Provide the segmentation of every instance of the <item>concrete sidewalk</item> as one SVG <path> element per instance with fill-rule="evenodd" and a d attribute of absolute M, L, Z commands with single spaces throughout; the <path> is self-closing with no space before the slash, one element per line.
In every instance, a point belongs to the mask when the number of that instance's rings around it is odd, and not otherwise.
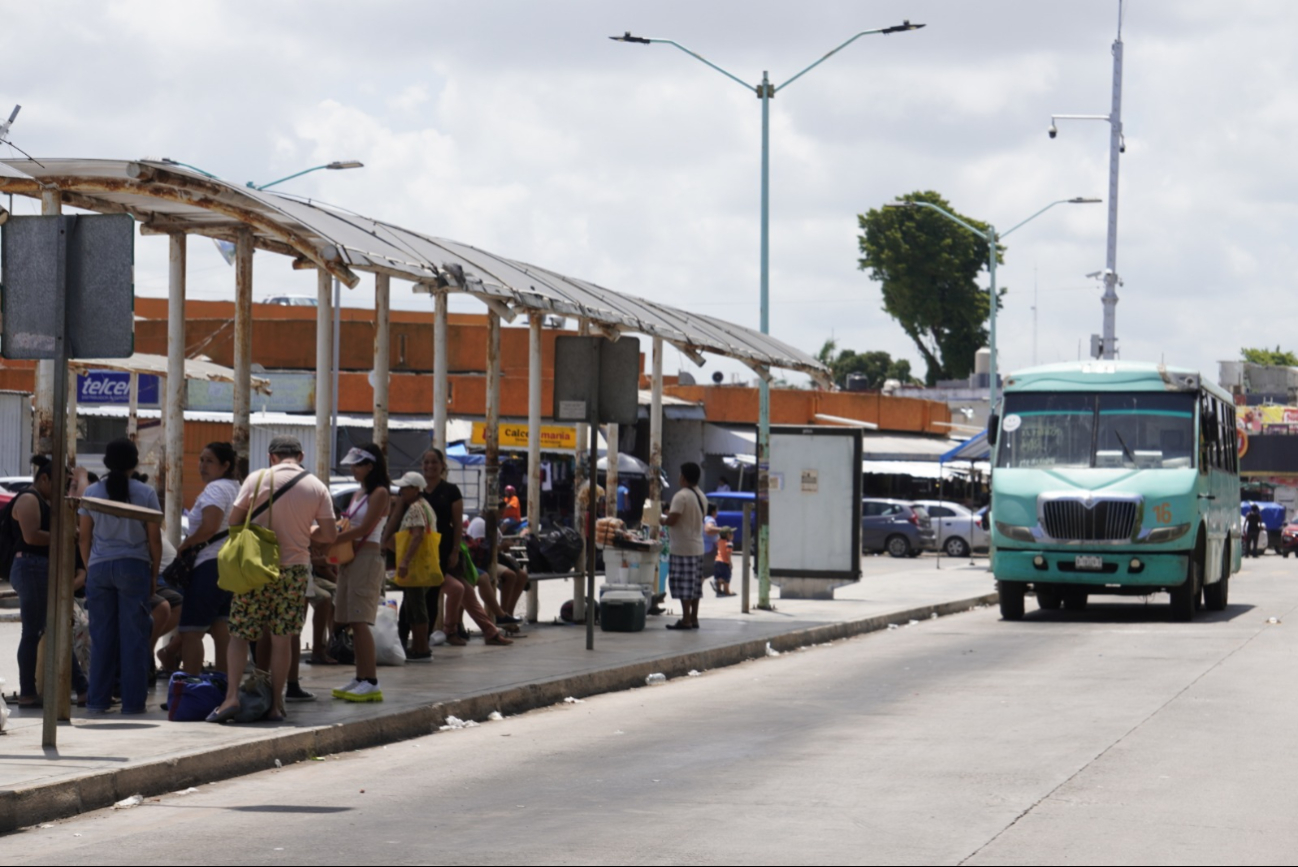
<path fill-rule="evenodd" d="M 995 602 L 994 585 L 984 563 L 946 560 L 940 570 L 932 557 L 909 561 L 867 557 L 863 582 L 837 591 L 835 601 L 775 600 L 775 611 L 741 614 L 738 597 L 703 600 L 700 630 L 680 633 L 663 629 L 675 616 L 651 617 L 644 633 L 596 633 L 594 652 L 585 650 L 585 628 L 563 625 L 532 625 L 511 648 L 486 647 L 477 638 L 466 648 L 437 647 L 432 664 L 379 669 L 386 701 L 378 704 L 353 704 L 331 700 L 329 690 L 351 679 L 351 668 L 302 666 L 302 686 L 318 695 L 318 701 L 291 705 L 287 722 L 217 726 L 198 723 L 169 723 L 156 704 L 164 700 L 159 688 L 145 716 L 88 716 L 76 710 L 72 723 L 60 726 L 58 751 L 41 749 L 41 711 L 14 711 L 0 742 L 0 833 L 107 805 L 137 793 L 151 796 L 296 761 L 427 734 L 451 717 L 483 721 L 493 710 L 512 715 L 577 697 L 644 685 L 649 673 L 661 672 L 670 678 L 763 656 L 768 642 L 778 651 L 824 642 Z M 0 669 L 12 685 L 17 623 L 0 623 Z M 551 618 L 572 591 L 570 582 L 543 582 L 541 616 Z"/>

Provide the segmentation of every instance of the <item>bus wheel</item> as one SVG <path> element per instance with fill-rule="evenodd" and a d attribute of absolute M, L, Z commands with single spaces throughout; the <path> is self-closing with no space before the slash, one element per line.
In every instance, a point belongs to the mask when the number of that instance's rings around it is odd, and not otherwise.
<path fill-rule="evenodd" d="M 1192 555 L 1189 561 L 1186 579 L 1181 585 L 1170 590 L 1172 620 L 1179 622 L 1188 622 L 1192 620 L 1201 590 L 1201 565 L 1196 557 Z"/>
<path fill-rule="evenodd" d="M 1088 601 L 1088 594 L 1083 591 L 1070 591 L 1064 595 L 1063 600 L 1064 609 L 1070 611 L 1085 611 Z"/>
<path fill-rule="evenodd" d="M 1229 547 L 1225 547 L 1223 554 L 1223 559 L 1220 578 L 1217 582 L 1205 585 L 1203 589 L 1204 601 L 1204 607 L 1211 611 L 1222 611 L 1226 609 L 1228 604 L 1230 569 L 1230 554 Z"/>
<path fill-rule="evenodd" d="M 1020 582 L 1012 582 L 998 581 L 999 604 L 1002 620 L 1019 620 L 1025 615 L 1025 585 Z"/>
<path fill-rule="evenodd" d="M 1056 610 L 1060 608 L 1062 602 L 1062 598 L 1058 591 L 1052 587 L 1046 586 L 1038 586 L 1035 591 L 1038 607 L 1042 610 Z"/>

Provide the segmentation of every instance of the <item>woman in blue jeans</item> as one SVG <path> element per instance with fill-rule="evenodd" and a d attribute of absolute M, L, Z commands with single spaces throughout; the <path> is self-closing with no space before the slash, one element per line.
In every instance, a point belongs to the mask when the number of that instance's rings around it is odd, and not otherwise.
<path fill-rule="evenodd" d="M 88 569 L 86 591 L 91 637 L 91 656 L 88 704 L 90 711 L 105 712 L 111 708 L 113 684 L 120 668 L 122 714 L 144 713 L 151 665 L 151 598 L 157 591 L 157 580 L 162 549 L 160 524 L 80 510 L 80 546 Z M 138 463 L 138 449 L 129 439 L 121 438 L 107 444 L 104 462 L 109 474 L 86 490 L 84 496 L 101 498 L 159 510 L 159 501 L 152 487 L 130 478 Z"/>
<path fill-rule="evenodd" d="M 37 653 L 40 640 L 45 631 L 49 590 L 49 560 L 52 478 L 52 464 L 47 462 L 36 470 L 32 486 L 19 494 L 13 505 L 13 515 L 20 529 L 10 580 L 19 597 L 22 631 L 18 649 L 19 685 L 17 707 L 41 707 L 41 701 L 37 691 Z M 87 698 L 87 682 L 74 653 L 72 657 L 72 679 L 79 706 L 84 706 Z"/>

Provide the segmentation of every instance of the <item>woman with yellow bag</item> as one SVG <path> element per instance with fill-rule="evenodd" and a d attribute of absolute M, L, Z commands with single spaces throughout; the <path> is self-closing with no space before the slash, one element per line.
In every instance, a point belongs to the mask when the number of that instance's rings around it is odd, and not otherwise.
<path fill-rule="evenodd" d="M 421 473 L 412 471 L 404 474 L 398 482 L 401 506 L 405 511 L 399 529 L 394 538 L 397 564 L 395 583 L 402 588 L 410 588 L 413 592 L 405 593 L 406 611 L 411 624 L 412 642 L 406 662 L 419 663 L 429 662 L 433 659 L 429 641 L 431 619 L 427 601 L 427 588 L 441 585 L 444 579 L 439 562 L 440 535 L 436 529 L 436 519 L 431 508 L 420 495 L 427 482 Z"/>

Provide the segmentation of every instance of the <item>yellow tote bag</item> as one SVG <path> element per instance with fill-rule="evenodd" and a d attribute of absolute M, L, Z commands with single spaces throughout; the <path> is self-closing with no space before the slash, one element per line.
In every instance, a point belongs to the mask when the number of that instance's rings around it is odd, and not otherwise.
<path fill-rule="evenodd" d="M 251 523 L 253 510 L 250 506 L 243 526 L 230 528 L 230 534 L 218 553 L 218 587 L 238 595 L 244 594 L 260 588 L 280 577 L 280 552 L 276 534 L 269 527 Z M 272 473 L 270 484 L 268 525 L 273 519 L 274 481 Z M 262 470 L 251 503 L 256 503 L 266 470 Z"/>
<path fill-rule="evenodd" d="M 410 560 L 406 578 L 395 577 L 394 582 L 397 586 L 411 588 L 440 586 L 444 581 L 444 576 L 441 570 L 439 553 L 441 534 L 432 528 L 436 526 L 435 518 L 426 502 L 421 498 L 417 505 L 423 509 L 428 520 L 428 527 L 424 532 L 419 547 Z M 394 536 L 397 564 L 402 562 L 410 545 L 413 532 L 403 529 Z"/>

